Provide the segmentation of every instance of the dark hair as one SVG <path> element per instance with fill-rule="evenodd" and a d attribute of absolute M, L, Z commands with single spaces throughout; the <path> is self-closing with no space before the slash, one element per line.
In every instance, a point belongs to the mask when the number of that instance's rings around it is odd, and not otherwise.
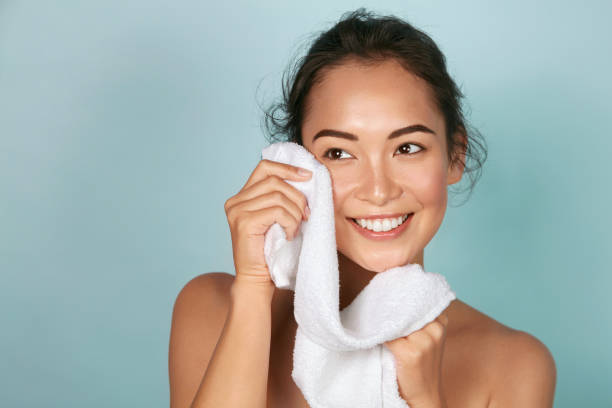
<path fill-rule="evenodd" d="M 449 163 L 461 162 L 471 181 L 469 188 L 471 195 L 487 156 L 486 142 L 477 130 L 466 123 L 460 101 L 464 96 L 448 73 L 444 56 L 433 40 L 425 33 L 417 29 L 407 22 L 394 16 L 378 16 L 362 8 L 343 14 L 340 20 L 330 29 L 319 34 L 305 55 L 289 66 L 282 79 L 282 100 L 264 110 L 264 124 L 270 144 L 277 141 L 291 141 L 302 145 L 301 126 L 307 110 L 307 96 L 312 87 L 323 79 L 325 70 L 353 60 L 366 65 L 378 63 L 393 58 L 406 69 L 426 81 L 430 86 L 436 103 L 445 119 L 447 150 Z M 476 161 L 474 166 L 468 165 L 467 161 Z M 460 152 L 465 152 L 465 162 L 461 157 Z M 465 139 L 456 136 L 456 132 Z"/>

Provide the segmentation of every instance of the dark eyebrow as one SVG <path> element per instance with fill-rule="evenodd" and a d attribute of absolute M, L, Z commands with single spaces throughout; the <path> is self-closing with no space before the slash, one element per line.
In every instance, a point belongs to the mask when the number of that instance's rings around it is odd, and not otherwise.
<path fill-rule="evenodd" d="M 400 136 L 406 134 L 417 132 L 424 132 L 434 134 L 435 136 L 435 132 L 429 128 L 421 124 L 416 124 L 395 130 L 389 134 L 387 139 L 392 139 Z M 313 142 L 318 138 L 325 136 L 337 137 L 355 141 L 359 140 L 357 136 L 353 134 L 346 132 L 330 129 L 323 129 L 318 132 L 314 135 Z"/>

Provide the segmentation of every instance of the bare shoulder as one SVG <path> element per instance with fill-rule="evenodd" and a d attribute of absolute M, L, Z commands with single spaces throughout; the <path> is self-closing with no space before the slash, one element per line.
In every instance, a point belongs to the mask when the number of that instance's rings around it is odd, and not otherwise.
<path fill-rule="evenodd" d="M 211 272 L 196 276 L 188 282 L 184 286 L 179 293 L 175 305 L 180 302 L 187 301 L 194 301 L 198 302 L 205 301 L 221 301 L 225 300 L 226 295 L 229 294 L 229 290 L 234 279 L 233 275 L 222 272 Z"/>
<path fill-rule="evenodd" d="M 532 334 L 519 330 L 513 330 L 500 336 L 497 357 L 494 361 L 497 367 L 496 375 L 493 379 L 490 408 L 511 406 L 532 407 L 553 407 L 556 379 L 556 365 L 552 354 L 545 344 Z"/>
<path fill-rule="evenodd" d="M 175 301 L 172 316 L 169 346 L 169 374 L 171 407 L 189 406 L 199 386 L 201 380 L 211 358 L 225 323 L 229 306 L 229 295 L 234 276 L 223 272 L 213 272 L 200 275 L 190 280 L 179 292 Z"/>
<path fill-rule="evenodd" d="M 470 350 L 470 354 L 482 362 L 480 368 L 489 390 L 489 408 L 513 406 L 530 407 L 552 407 L 556 382 L 556 365 L 551 352 L 537 337 L 525 331 L 515 329 L 503 324 L 489 316 L 462 302 L 457 308 L 462 324 L 458 332 L 459 343 Z"/>
<path fill-rule="evenodd" d="M 190 280 L 181 290 L 178 295 L 175 302 L 173 312 L 173 324 L 179 320 L 183 323 L 194 323 L 205 321 L 209 326 L 222 319 L 225 320 L 222 312 L 226 311 L 229 304 L 229 294 L 234 277 L 233 275 L 221 272 L 212 272 L 199 275 Z"/>

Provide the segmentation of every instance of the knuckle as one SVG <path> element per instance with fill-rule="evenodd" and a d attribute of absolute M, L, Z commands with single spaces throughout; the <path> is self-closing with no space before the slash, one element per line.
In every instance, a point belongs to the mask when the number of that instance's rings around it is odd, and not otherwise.
<path fill-rule="evenodd" d="M 281 191 L 277 190 L 276 190 L 271 193 L 273 197 L 276 201 L 281 201 L 284 199 L 284 195 Z"/>
<path fill-rule="evenodd" d="M 272 174 L 267 178 L 267 182 L 272 185 L 281 185 L 279 184 L 283 181 L 282 180 L 278 175 L 274 174 Z"/>
<path fill-rule="evenodd" d="M 445 331 L 444 327 L 441 323 L 437 322 L 431 326 L 430 334 L 435 338 L 433 339 L 439 339 L 443 337 Z"/>
<path fill-rule="evenodd" d="M 424 329 L 420 329 L 411 333 L 407 336 L 407 340 L 411 341 L 412 342 L 419 342 L 425 337 L 427 337 L 425 332 Z"/>
<path fill-rule="evenodd" d="M 426 349 L 430 347 L 433 343 L 433 339 L 431 335 L 425 330 L 422 329 L 413 333 L 409 336 L 409 340 L 415 349 Z"/>
<path fill-rule="evenodd" d="M 434 339 L 432 335 L 424 335 L 422 339 L 423 348 L 426 349 L 427 349 L 433 346 L 435 343 Z"/>
<path fill-rule="evenodd" d="M 226 214 L 227 214 L 230 209 L 232 200 L 232 197 L 231 197 L 225 201 L 224 206 L 224 210 Z"/>
<path fill-rule="evenodd" d="M 446 325 L 447 324 L 449 320 L 448 315 L 447 313 L 443 313 L 438 317 L 438 321 L 444 325 Z"/>
<path fill-rule="evenodd" d="M 280 217 L 284 215 L 284 211 L 285 211 L 283 207 L 279 205 L 274 205 L 276 206 L 271 207 L 273 213 L 276 217 Z"/>
<path fill-rule="evenodd" d="M 302 209 L 304 209 L 308 204 L 307 198 L 306 197 L 304 193 L 300 194 L 300 198 Z"/>
<path fill-rule="evenodd" d="M 226 209 L 226 214 L 227 218 L 231 225 L 232 224 L 233 224 L 235 220 L 235 211 L 233 207 L 230 207 Z"/>

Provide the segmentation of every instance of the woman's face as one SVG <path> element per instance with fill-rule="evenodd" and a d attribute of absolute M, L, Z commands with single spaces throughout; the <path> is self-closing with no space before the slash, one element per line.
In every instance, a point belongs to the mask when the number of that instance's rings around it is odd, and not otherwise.
<path fill-rule="evenodd" d="M 380 64 L 368 67 L 352 62 L 328 70 L 323 76 L 323 81 L 313 87 L 308 96 L 308 108 L 302 127 L 303 146 L 328 168 L 332 180 L 337 248 L 344 255 L 367 270 L 381 272 L 392 267 L 412 263 L 414 259 L 433 237 L 441 225 L 447 205 L 447 185 L 459 182 L 463 168 L 449 168 L 447 159 L 444 118 L 435 105 L 427 83 L 406 70 L 393 59 Z M 375 232 L 356 224 L 354 219 L 369 219 L 374 229 L 380 226 L 392 230 Z M 394 228 L 397 223 L 390 219 L 401 217 L 413 213 L 404 223 Z M 378 225 L 375 219 L 388 218 Z"/>

